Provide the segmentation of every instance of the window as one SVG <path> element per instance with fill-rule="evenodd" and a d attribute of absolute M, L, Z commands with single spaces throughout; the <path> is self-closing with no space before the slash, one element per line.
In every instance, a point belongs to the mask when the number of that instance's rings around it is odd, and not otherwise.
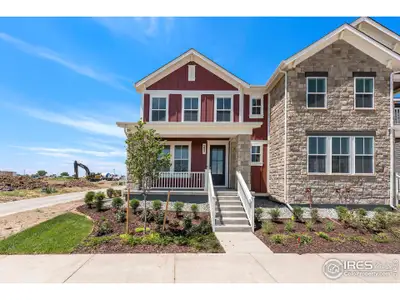
<path fill-rule="evenodd" d="M 309 137 L 308 142 L 308 172 L 311 173 L 325 173 L 326 171 L 326 137 Z"/>
<path fill-rule="evenodd" d="M 349 164 L 350 166 L 350 148 L 349 137 L 332 137 L 332 159 L 331 163 L 332 167 L 332 173 L 349 173 L 350 171 Z"/>
<path fill-rule="evenodd" d="M 184 100 L 184 114 L 183 112 L 184 117 L 184 121 L 198 121 L 199 119 L 199 99 L 196 97 L 185 97 Z"/>
<path fill-rule="evenodd" d="M 258 117 L 263 117 L 263 101 L 262 97 L 251 97 L 250 106 L 250 117 L 256 118 L 255 117 L 260 118 Z"/>
<path fill-rule="evenodd" d="M 326 102 L 326 94 L 327 78 L 325 77 L 307 77 L 307 108 L 325 108 L 327 107 Z"/>
<path fill-rule="evenodd" d="M 373 173 L 373 160 L 374 162 L 373 154 L 374 150 L 373 149 L 373 137 L 356 137 L 355 140 L 355 173 L 362 173 L 366 174 L 369 173 Z"/>
<path fill-rule="evenodd" d="M 219 122 L 229 122 L 231 121 L 232 107 L 232 98 L 228 97 L 218 97 L 216 100 L 216 121 Z"/>
<path fill-rule="evenodd" d="M 189 146 L 185 145 L 175 145 L 174 150 L 174 172 L 188 172 L 189 170 Z"/>
<path fill-rule="evenodd" d="M 251 162 L 254 163 L 260 163 L 261 161 L 261 147 L 260 145 L 256 145 L 251 147 Z"/>
<path fill-rule="evenodd" d="M 171 154 L 170 153 L 171 148 L 170 145 L 165 145 L 163 151 L 163 155 Z M 170 167 L 168 167 L 163 169 L 162 168 L 162 172 L 170 172 Z"/>
<path fill-rule="evenodd" d="M 373 108 L 374 106 L 373 100 L 374 88 L 374 78 L 364 78 L 356 77 L 355 80 L 355 108 Z"/>
<path fill-rule="evenodd" d="M 151 107 L 151 121 L 168 121 L 166 120 L 167 114 L 167 104 L 166 97 L 154 97 L 152 98 Z"/>

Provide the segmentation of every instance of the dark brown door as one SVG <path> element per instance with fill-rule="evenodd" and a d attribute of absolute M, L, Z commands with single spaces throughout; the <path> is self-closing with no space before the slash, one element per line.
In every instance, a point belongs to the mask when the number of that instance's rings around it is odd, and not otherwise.
<path fill-rule="evenodd" d="M 225 184 L 225 147 L 223 144 L 222 146 L 218 145 L 211 145 L 210 148 L 210 167 L 214 186 L 224 186 Z"/>

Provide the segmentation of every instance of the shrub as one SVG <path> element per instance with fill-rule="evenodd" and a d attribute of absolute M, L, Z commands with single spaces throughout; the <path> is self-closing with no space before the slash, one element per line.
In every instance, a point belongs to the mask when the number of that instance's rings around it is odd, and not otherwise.
<path fill-rule="evenodd" d="M 375 235 L 374 234 L 373 238 L 375 242 L 380 243 L 389 243 L 390 241 L 389 236 L 385 233 L 379 233 Z"/>
<path fill-rule="evenodd" d="M 135 229 L 136 234 L 137 233 L 141 233 L 144 232 L 144 227 L 138 227 L 136 228 Z M 148 227 L 146 227 L 146 232 L 150 231 L 150 228 Z"/>
<path fill-rule="evenodd" d="M 155 215 L 148 209 L 144 210 L 143 209 L 141 216 L 141 221 L 144 222 L 145 220 L 145 215 L 146 217 L 146 221 L 149 222 L 149 223 L 154 221 L 155 219 Z"/>
<path fill-rule="evenodd" d="M 309 244 L 312 242 L 312 237 L 308 235 L 304 234 L 303 234 L 299 236 L 300 241 L 300 245 L 304 245 Z"/>
<path fill-rule="evenodd" d="M 100 236 L 108 234 L 113 232 L 112 228 L 108 221 L 104 217 L 99 223 L 98 229 L 96 235 L 96 236 Z"/>
<path fill-rule="evenodd" d="M 336 211 L 338 218 L 339 221 L 343 221 L 347 219 L 349 215 L 349 212 L 347 208 L 342 206 L 338 206 L 334 209 L 336 209 Z"/>
<path fill-rule="evenodd" d="M 114 190 L 113 195 L 113 197 L 121 197 L 122 195 L 122 191 L 120 190 Z"/>
<path fill-rule="evenodd" d="M 134 214 L 138 213 L 137 212 L 137 210 L 140 204 L 140 201 L 138 199 L 134 199 L 130 201 L 130 206 L 132 209 Z"/>
<path fill-rule="evenodd" d="M 325 224 L 325 231 L 330 232 L 334 230 L 335 228 L 335 226 L 333 222 L 329 221 Z"/>
<path fill-rule="evenodd" d="M 43 187 L 42 192 L 46 192 L 44 193 L 49 194 L 55 193 L 58 191 L 53 187 L 49 186 L 44 188 Z"/>
<path fill-rule="evenodd" d="M 177 218 L 180 215 L 183 210 L 184 204 L 183 202 L 175 202 L 173 206 L 174 209 L 176 213 Z"/>
<path fill-rule="evenodd" d="M 190 216 L 186 216 L 183 221 L 184 229 L 186 231 L 190 230 L 191 229 L 193 224 L 192 225 L 192 220 Z"/>
<path fill-rule="evenodd" d="M 367 242 L 367 241 L 364 237 L 360 236 L 350 236 L 346 238 L 350 241 L 352 241 L 357 242 L 361 244 L 366 244 Z"/>
<path fill-rule="evenodd" d="M 161 213 L 160 211 L 156 217 L 155 216 L 155 221 L 157 225 L 163 225 L 165 213 L 162 210 Z"/>
<path fill-rule="evenodd" d="M 254 214 L 254 218 L 257 224 L 261 224 L 262 222 L 262 216 L 263 212 L 262 208 L 258 207 L 260 208 L 256 208 Z"/>
<path fill-rule="evenodd" d="M 285 225 L 284 228 L 285 231 L 288 232 L 293 232 L 294 230 L 294 222 L 292 220 L 288 220 Z"/>
<path fill-rule="evenodd" d="M 124 203 L 123 199 L 119 197 L 115 197 L 114 199 L 113 197 L 112 203 L 112 207 L 116 209 L 120 209 L 123 205 Z"/>
<path fill-rule="evenodd" d="M 191 210 L 193 214 L 193 218 L 197 218 L 198 217 L 198 213 L 199 209 L 197 204 L 192 204 L 191 206 Z"/>
<path fill-rule="evenodd" d="M 273 222 L 277 222 L 279 218 L 281 213 L 279 209 L 280 208 L 273 208 L 268 211 L 269 216 L 270 214 L 271 219 Z"/>
<path fill-rule="evenodd" d="M 90 191 L 86 193 L 84 200 L 85 203 L 89 209 L 92 208 L 94 201 L 95 192 L 91 191 Z"/>
<path fill-rule="evenodd" d="M 312 222 L 315 223 L 320 222 L 320 217 L 318 211 L 318 209 L 317 208 L 313 208 L 310 213 Z"/>
<path fill-rule="evenodd" d="M 374 212 L 379 213 L 386 213 L 387 211 L 387 209 L 383 207 L 376 207 L 374 210 Z"/>
<path fill-rule="evenodd" d="M 366 217 L 367 215 L 367 211 L 365 209 L 361 208 L 360 208 L 356 210 L 356 213 L 358 217 Z"/>
<path fill-rule="evenodd" d="M 177 219 L 173 220 L 170 222 L 169 221 L 169 226 L 170 228 L 175 229 L 179 227 L 180 225 L 180 224 L 179 220 L 175 220 Z"/>
<path fill-rule="evenodd" d="M 295 218 L 295 221 L 300 222 L 303 220 L 303 216 L 304 212 L 303 208 L 298 206 L 294 206 L 293 209 L 293 214 Z"/>
<path fill-rule="evenodd" d="M 271 236 L 270 239 L 273 243 L 278 244 L 284 244 L 286 240 L 286 236 L 282 234 L 275 234 Z"/>
<path fill-rule="evenodd" d="M 97 211 L 101 211 L 103 209 L 105 196 L 103 192 L 100 192 L 96 193 L 94 197 L 94 201 L 96 208 Z"/>
<path fill-rule="evenodd" d="M 162 206 L 162 204 L 161 200 L 154 200 L 152 203 L 152 209 L 157 212 L 160 210 L 161 210 Z"/>
<path fill-rule="evenodd" d="M 263 233 L 268 235 L 274 232 L 275 228 L 275 226 L 272 222 L 268 221 L 262 224 L 262 231 Z"/>
<path fill-rule="evenodd" d="M 318 236 L 328 241 L 332 240 L 331 239 L 327 233 L 323 232 L 318 232 Z"/>
<path fill-rule="evenodd" d="M 113 188 L 109 188 L 106 190 L 106 194 L 108 198 L 112 198 L 114 193 L 114 189 Z"/>
<path fill-rule="evenodd" d="M 188 235 L 206 235 L 211 233 L 212 231 L 212 227 L 210 223 L 206 220 L 202 220 L 199 225 L 193 225 L 190 230 L 189 229 Z"/>
<path fill-rule="evenodd" d="M 123 210 L 118 210 L 115 215 L 116 219 L 117 222 L 122 223 L 126 221 L 126 212 Z"/>
<path fill-rule="evenodd" d="M 314 222 L 309 220 L 307 221 L 306 221 L 305 225 L 307 230 L 309 231 L 313 231 L 314 229 Z"/>

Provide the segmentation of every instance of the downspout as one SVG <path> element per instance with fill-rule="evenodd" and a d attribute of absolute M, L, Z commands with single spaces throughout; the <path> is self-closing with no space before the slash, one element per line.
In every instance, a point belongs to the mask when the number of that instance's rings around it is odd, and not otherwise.
<path fill-rule="evenodd" d="M 397 196 L 396 191 L 396 186 L 395 163 L 395 140 L 394 117 L 394 90 L 393 92 L 394 86 L 393 82 L 395 74 L 400 74 L 400 71 L 390 73 L 390 126 L 389 130 L 390 134 L 390 158 L 391 156 L 390 165 L 390 199 L 391 203 L 389 204 L 392 209 L 397 210 L 396 205 Z"/>

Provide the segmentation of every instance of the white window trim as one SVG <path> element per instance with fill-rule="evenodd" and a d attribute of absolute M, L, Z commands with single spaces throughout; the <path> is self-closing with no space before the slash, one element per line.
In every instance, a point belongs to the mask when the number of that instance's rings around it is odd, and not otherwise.
<path fill-rule="evenodd" d="M 251 141 L 251 147 L 254 146 L 259 146 L 260 148 L 260 162 L 252 162 L 252 150 L 250 147 L 250 165 L 253 166 L 263 166 L 264 164 L 263 158 L 264 154 L 264 151 L 263 146 L 269 142 L 265 141 L 253 140 L 255 141 Z"/>
<path fill-rule="evenodd" d="M 306 105 L 307 109 L 327 109 L 327 84 L 328 78 L 326 77 L 306 77 Z M 308 95 L 311 94 L 323 94 L 319 92 L 308 92 L 308 85 L 309 79 L 325 79 L 325 85 L 324 102 L 324 107 L 309 107 L 308 104 Z"/>
<path fill-rule="evenodd" d="M 217 123 L 232 123 L 233 121 L 234 102 L 234 98 L 233 95 L 214 95 L 214 122 Z M 217 98 L 230 98 L 231 102 L 230 117 L 230 121 L 217 121 Z"/>
<path fill-rule="evenodd" d="M 263 118 L 264 116 L 264 99 L 263 95 L 257 94 L 252 94 L 254 95 L 250 95 L 249 104 L 249 118 Z M 253 106 L 252 105 L 252 100 L 253 98 L 257 99 L 261 99 L 261 101 L 260 114 L 253 114 L 252 111 Z"/>
<path fill-rule="evenodd" d="M 149 118 L 150 122 L 169 122 L 169 95 L 150 95 L 149 113 Z M 166 120 L 164 121 L 153 121 L 152 118 L 152 106 L 153 98 L 166 98 Z"/>
<path fill-rule="evenodd" d="M 164 144 L 170 146 L 170 152 L 171 160 L 170 173 L 174 173 L 175 172 L 174 168 L 175 152 L 175 146 L 188 146 L 188 173 L 192 172 L 191 171 L 191 152 L 192 154 L 191 146 L 192 142 L 190 141 L 168 141 Z M 166 177 L 170 176 L 169 174 L 168 176 L 164 176 Z M 188 176 L 190 176 L 189 173 Z"/>
<path fill-rule="evenodd" d="M 200 122 L 201 116 L 200 117 L 201 111 L 201 97 L 200 97 L 197 95 L 182 95 L 182 102 L 181 106 L 182 106 L 181 118 L 181 122 L 186 122 L 193 123 Z M 183 100 L 186 98 L 197 98 L 198 102 L 198 107 L 197 111 L 198 111 L 197 117 L 197 121 L 185 121 L 184 118 L 184 114 L 185 110 L 184 105 L 185 101 Z"/>
<path fill-rule="evenodd" d="M 359 77 L 354 77 L 354 82 L 353 80 L 354 86 L 354 109 L 357 110 L 374 110 L 375 108 L 374 98 L 375 88 L 375 78 L 373 77 L 366 77 L 363 76 Z M 368 93 L 357 93 L 356 90 L 356 80 L 358 79 L 372 79 L 373 85 L 373 91 Z M 359 94 L 372 94 L 372 107 L 366 107 L 368 108 L 362 107 L 357 107 L 356 104 L 356 95 Z"/>
<path fill-rule="evenodd" d="M 331 136 L 330 139 L 329 143 L 328 140 L 328 136 L 327 139 L 327 144 L 330 144 L 330 154 L 331 152 L 330 159 L 330 170 L 332 174 L 337 175 L 347 175 L 352 174 L 352 165 L 351 167 L 352 161 L 352 137 L 350 136 Z M 348 167 L 349 171 L 348 173 L 332 172 L 332 166 L 333 156 L 345 156 L 349 157 Z M 332 139 L 335 138 L 348 138 L 349 140 L 349 154 L 333 154 L 333 146 Z M 340 141 L 340 151 L 341 149 L 341 139 Z"/>
<path fill-rule="evenodd" d="M 307 137 L 307 167 L 306 165 L 308 175 L 325 175 L 342 176 L 340 175 L 347 176 L 375 176 L 375 136 L 331 136 L 311 135 Z M 343 137 L 349 138 L 349 142 L 350 152 L 349 173 L 332 173 L 332 137 L 344 138 Z M 326 154 L 325 167 L 326 173 L 316 172 L 309 172 L 309 155 L 310 155 L 308 151 L 309 147 L 309 137 L 322 137 L 326 138 Z M 372 165 L 372 173 L 355 173 L 355 156 L 356 158 L 355 149 L 355 138 L 372 138 L 373 142 L 372 143 L 372 149 L 373 153 L 371 154 L 361 155 L 364 156 L 372 156 L 373 160 Z"/>
<path fill-rule="evenodd" d="M 328 147 L 329 142 L 328 141 L 328 137 L 326 136 L 316 136 L 312 135 L 314 136 L 308 136 L 307 139 L 307 173 L 310 175 L 327 175 L 329 171 L 331 170 L 327 168 L 330 167 L 330 163 L 329 156 L 331 151 L 330 150 Z M 325 154 L 309 154 L 309 143 L 310 137 L 317 138 L 325 138 L 326 142 L 325 147 Z M 325 173 L 319 172 L 309 172 L 309 157 L 310 155 L 315 156 L 325 156 Z M 317 144 L 317 148 L 318 150 L 318 146 Z"/>

